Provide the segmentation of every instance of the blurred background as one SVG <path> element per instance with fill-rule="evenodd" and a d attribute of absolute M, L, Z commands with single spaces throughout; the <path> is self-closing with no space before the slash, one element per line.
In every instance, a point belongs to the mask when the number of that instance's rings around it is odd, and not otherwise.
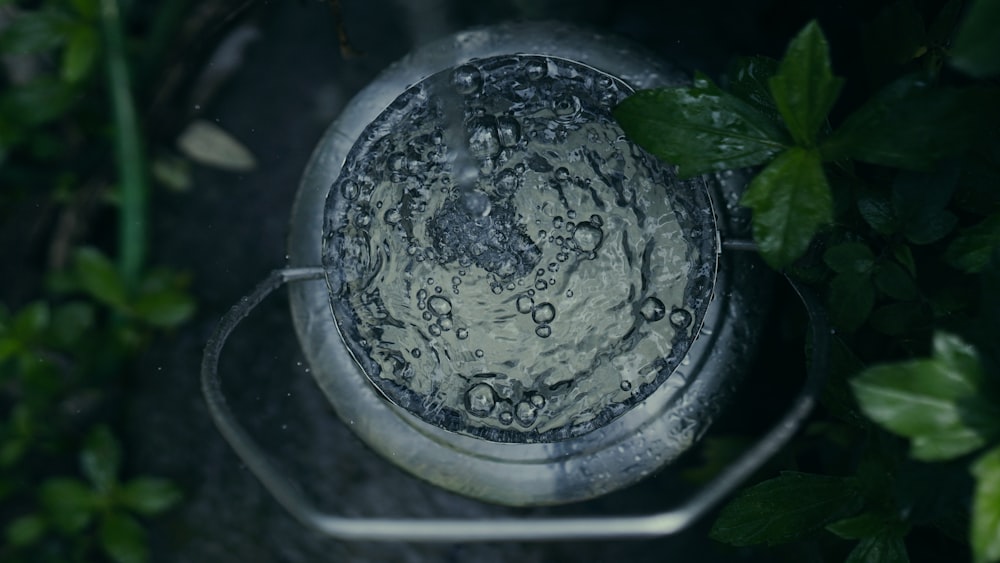
<path fill-rule="evenodd" d="M 324 561 L 476 562 L 635 561 L 825 561 L 845 554 L 816 540 L 770 550 L 736 549 L 706 539 L 710 519 L 677 537 L 637 542 L 429 545 L 340 542 L 322 537 L 293 521 L 261 487 L 215 430 L 203 402 L 198 376 L 202 348 L 220 316 L 270 271 L 285 264 L 289 214 L 301 173 L 318 139 L 348 100 L 381 70 L 427 40 L 471 26 L 519 20 L 570 21 L 631 40 L 690 74 L 696 69 L 718 78 L 735 55 L 781 55 L 789 39 L 807 20 L 818 17 L 832 43 L 834 67 L 847 78 L 846 100 L 872 79 L 870 66 L 858 64 L 865 26 L 888 2 L 772 0 L 703 0 L 696 2 L 636 0 L 149 0 L 0 0 L 0 253 L 0 319 L 4 330 L 0 345 L 0 521 L 7 532 L 0 559 L 32 561 L 297 562 Z M 496 507 L 457 497 L 415 479 L 374 455 L 338 420 L 311 380 L 294 335 L 283 291 L 269 300 L 237 331 L 223 355 L 224 376 L 232 406 L 273 455 L 326 509 L 350 516 L 474 517 L 655 511 L 697 487 L 771 422 L 801 381 L 801 314 L 779 289 L 759 359 L 729 413 L 715 426 L 707 443 L 677 466 L 626 491 L 572 506 L 533 510 Z M 793 462 L 787 452 L 765 474 Z M 822 450 L 805 456 L 822 464 Z"/>

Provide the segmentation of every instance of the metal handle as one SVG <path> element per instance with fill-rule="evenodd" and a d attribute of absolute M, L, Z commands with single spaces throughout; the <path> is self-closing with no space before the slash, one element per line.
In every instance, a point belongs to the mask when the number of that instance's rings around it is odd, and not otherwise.
<path fill-rule="evenodd" d="M 321 513 L 294 484 L 281 474 L 236 419 L 226 403 L 217 369 L 221 350 L 232 331 L 267 296 L 285 283 L 323 278 L 324 272 L 319 268 L 297 268 L 274 271 L 225 315 L 206 346 L 201 369 L 203 392 L 216 426 L 246 465 L 251 469 L 269 492 L 301 523 L 336 538 L 348 540 L 455 542 L 510 540 L 526 541 L 559 540 L 635 539 L 670 535 L 681 531 L 706 513 L 737 487 L 773 455 L 792 437 L 809 413 L 823 387 L 829 363 L 830 330 L 824 312 L 811 292 L 791 279 L 787 278 L 806 308 L 810 321 L 813 339 L 812 360 L 802 389 L 790 408 L 778 423 L 754 445 L 696 494 L 672 509 L 654 514 L 592 517 L 493 519 L 465 519 L 351 518 Z"/>

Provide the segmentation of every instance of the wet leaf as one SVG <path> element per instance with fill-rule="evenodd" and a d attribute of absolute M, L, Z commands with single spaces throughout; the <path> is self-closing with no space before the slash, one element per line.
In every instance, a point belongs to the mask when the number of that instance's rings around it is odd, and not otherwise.
<path fill-rule="evenodd" d="M 104 493 L 111 491 L 117 482 L 121 461 L 120 445 L 107 426 L 101 425 L 92 430 L 87 439 L 80 457 L 81 466 L 84 473 L 94 486 L 97 491 Z"/>
<path fill-rule="evenodd" d="M 846 558 L 845 563 L 909 563 L 909 558 L 902 537 L 895 534 L 882 534 L 862 539 Z"/>
<path fill-rule="evenodd" d="M 779 61 L 763 56 L 741 57 L 736 59 L 727 73 L 727 90 L 752 106 L 777 124 L 781 122 L 781 118 L 771 93 L 768 81 L 778 70 Z"/>
<path fill-rule="evenodd" d="M 940 159 L 961 153 L 995 117 L 994 101 L 1000 93 L 984 88 L 962 89 L 932 86 L 930 80 L 918 75 L 911 75 L 898 80 L 887 86 L 851 115 L 820 147 L 825 161 L 851 158 L 869 163 L 914 170 L 930 169 Z"/>
<path fill-rule="evenodd" d="M 846 478 L 791 472 L 787 472 L 742 491 L 724 507 L 709 534 L 715 540 L 738 546 L 761 544 L 773 545 L 788 542 L 820 529 L 827 524 L 855 511 L 861 506 L 863 499 L 853 480 Z"/>
<path fill-rule="evenodd" d="M 141 296 L 133 306 L 133 312 L 139 319 L 153 326 L 164 328 L 174 327 L 191 318 L 195 310 L 194 300 L 187 294 L 177 290 L 168 289 Z"/>
<path fill-rule="evenodd" d="M 1000 247 L 1000 214 L 996 214 L 975 225 L 962 230 L 948 248 L 945 254 L 945 259 L 953 266 L 961 270 L 971 273 L 981 272 L 988 264 L 995 249 Z"/>
<path fill-rule="evenodd" d="M 824 262 L 834 271 L 840 273 L 863 274 L 869 273 L 874 265 L 874 256 L 868 246 L 862 243 L 848 242 L 831 247 L 824 254 Z"/>
<path fill-rule="evenodd" d="M 920 173 L 905 171 L 898 173 L 892 184 L 892 202 L 901 232 L 914 244 L 928 244 L 941 239 L 953 229 L 958 219 L 946 208 L 953 195 L 959 176 L 959 167 L 954 163 L 943 163 L 930 172 Z"/>
<path fill-rule="evenodd" d="M 783 153 L 754 178 L 740 202 L 753 210 L 753 235 L 765 260 L 774 268 L 783 268 L 802 255 L 808 247 L 813 236 L 820 227 L 831 220 L 833 203 L 832 196 L 817 153 L 812 150 L 795 147 Z"/>
<path fill-rule="evenodd" d="M 127 293 L 123 282 L 116 268 L 108 258 L 94 248 L 82 248 L 74 255 L 74 265 L 78 280 L 83 289 L 98 301 L 117 309 L 123 309 L 127 301 Z"/>
<path fill-rule="evenodd" d="M 101 546 L 115 563 L 143 563 L 148 560 L 148 554 L 145 531 L 138 522 L 127 514 L 112 512 L 105 517 L 102 523 L 100 534 Z"/>
<path fill-rule="evenodd" d="M 845 331 L 851 332 L 857 329 L 868 319 L 875 301 L 875 291 L 869 276 L 860 274 L 844 273 L 834 277 L 830 284 L 827 301 L 831 322 L 837 327 Z"/>
<path fill-rule="evenodd" d="M 215 124 L 204 120 L 196 120 L 187 126 L 178 139 L 178 148 L 189 158 L 198 163 L 223 170 L 235 172 L 247 172 L 256 169 L 256 161 L 253 155 L 243 144 L 222 128 Z"/>
<path fill-rule="evenodd" d="M 690 177 L 709 172 L 757 165 L 767 162 L 784 149 L 788 143 L 787 135 L 768 118 L 749 104 L 717 87 L 706 77 L 700 74 L 695 77 L 694 86 L 687 88 L 671 88 L 641 91 L 623 101 L 614 111 L 614 115 L 628 135 L 641 146 L 666 162 L 677 165 L 679 176 Z"/>
<path fill-rule="evenodd" d="M 843 519 L 830 524 L 826 526 L 827 530 L 841 538 L 846 539 L 861 539 L 877 535 L 888 528 L 889 524 L 884 516 L 871 512 L 866 512 L 859 515 Z"/>
<path fill-rule="evenodd" d="M 972 519 L 970 531 L 970 540 L 976 561 L 1000 561 L 1000 447 L 995 447 L 972 463 L 971 470 L 976 480 L 972 511 Z"/>
<path fill-rule="evenodd" d="M 912 456 L 918 460 L 933 461 L 953 458 L 981 447 L 1000 431 L 1000 414 L 982 390 L 982 373 L 974 350 L 957 337 L 939 332 L 935 336 L 933 357 L 871 367 L 850 383 L 863 411 L 873 420 L 890 431 L 910 439 Z"/>
<path fill-rule="evenodd" d="M 1000 73 L 1000 36 L 997 32 L 1000 27 L 1000 3 L 995 0 L 974 0 L 956 35 L 951 51 L 951 64 L 956 68 L 972 76 L 983 78 Z"/>
<path fill-rule="evenodd" d="M 768 82 L 777 107 L 796 142 L 803 146 L 813 146 L 817 134 L 838 96 L 843 85 L 843 79 L 832 76 L 828 44 L 818 24 L 813 20 L 791 41 L 777 72 Z"/>
<path fill-rule="evenodd" d="M 142 515 L 154 515 L 164 511 L 177 504 L 182 498 L 180 490 L 170 481 L 163 479 L 143 477 L 131 480 L 120 489 L 120 501 L 128 508 Z"/>
<path fill-rule="evenodd" d="M 898 227 L 894 211 L 890 199 L 882 195 L 869 192 L 859 196 L 856 203 L 859 211 L 862 217 L 874 230 L 880 234 L 886 235 L 894 233 Z"/>
<path fill-rule="evenodd" d="M 75 533 L 85 528 L 90 521 L 96 508 L 96 500 L 93 491 L 80 480 L 69 478 L 55 478 L 45 481 L 41 486 L 40 491 L 41 501 L 47 520 L 60 530 L 66 533 Z"/>

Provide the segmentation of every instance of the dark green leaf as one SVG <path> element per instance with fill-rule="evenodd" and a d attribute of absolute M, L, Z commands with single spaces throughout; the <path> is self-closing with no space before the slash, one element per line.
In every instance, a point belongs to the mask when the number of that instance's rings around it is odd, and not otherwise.
<path fill-rule="evenodd" d="M 843 85 L 843 80 L 832 75 L 828 44 L 818 24 L 813 20 L 791 41 L 777 72 L 768 82 L 776 104 L 792 136 L 799 145 L 813 146 L 818 132 L 838 96 Z"/>
<path fill-rule="evenodd" d="M 140 297 L 133 306 L 133 312 L 138 318 L 154 326 L 167 328 L 177 326 L 191 317 L 195 309 L 194 302 L 188 294 L 175 290 L 167 289 Z"/>
<path fill-rule="evenodd" d="M 976 561 L 1000 561 L 1000 447 L 995 447 L 976 460 L 971 469 L 976 481 L 975 495 L 973 501 L 970 541 Z"/>
<path fill-rule="evenodd" d="M 37 338 L 50 326 L 51 316 L 51 311 L 47 302 L 39 301 L 27 305 L 18 312 L 11 323 L 10 333 L 23 341 L 31 341 Z"/>
<path fill-rule="evenodd" d="M 832 217 L 832 196 L 817 153 L 813 150 L 794 147 L 783 153 L 754 178 L 740 202 L 753 210 L 753 234 L 763 257 L 772 267 L 783 268 L 802 255 L 808 247 L 813 236 L 821 226 L 829 222 Z"/>
<path fill-rule="evenodd" d="M 780 122 L 781 118 L 770 91 L 768 81 L 778 70 L 778 61 L 765 56 L 757 56 L 753 57 L 740 57 L 736 59 L 727 73 L 727 88 L 729 92 L 751 105 L 774 122 Z"/>
<path fill-rule="evenodd" d="M 953 266 L 961 270 L 971 273 L 981 272 L 987 265 L 995 248 L 1000 247 L 1000 214 L 996 214 L 975 225 L 962 230 L 948 248 L 945 255 L 946 260 Z"/>
<path fill-rule="evenodd" d="M 40 493 L 47 520 L 64 533 L 76 533 L 83 529 L 90 521 L 96 508 L 96 500 L 92 491 L 82 482 L 76 479 L 66 478 L 56 478 L 45 481 L 41 486 Z"/>
<path fill-rule="evenodd" d="M 76 94 L 70 86 L 63 82 L 49 78 L 39 78 L 30 82 L 6 89 L 0 96 L 0 112 L 20 125 L 29 126 L 37 126 L 51 121 L 64 115 L 74 100 Z"/>
<path fill-rule="evenodd" d="M 143 477 L 134 479 L 125 484 L 120 491 L 120 499 L 124 506 L 142 515 L 154 515 L 169 509 L 182 499 L 181 492 L 174 484 L 167 480 L 163 479 Z"/>
<path fill-rule="evenodd" d="M 908 563 L 909 559 L 903 539 L 896 534 L 884 534 L 862 539 L 849 555 L 844 563 Z"/>
<path fill-rule="evenodd" d="M 910 246 L 904 243 L 900 243 L 893 246 L 892 250 L 894 259 L 904 267 L 909 274 L 914 277 L 916 276 L 916 264 Z"/>
<path fill-rule="evenodd" d="M 75 254 L 75 268 L 80 284 L 85 291 L 100 302 L 119 310 L 124 309 L 127 299 L 126 289 L 118 272 L 110 260 L 97 250 L 93 248 L 82 248 Z"/>
<path fill-rule="evenodd" d="M 1000 4 L 995 0 L 975 0 L 962 23 L 956 36 L 951 52 L 951 65 L 974 77 L 985 77 L 1000 73 L 1000 36 L 997 32 L 1000 27 Z"/>
<path fill-rule="evenodd" d="M 875 301 L 875 291 L 870 279 L 867 275 L 846 273 L 836 275 L 830 283 L 827 301 L 831 320 L 835 326 L 844 331 L 851 332 L 857 329 L 867 320 Z"/>
<path fill-rule="evenodd" d="M 102 524 L 100 532 L 101 546 L 115 563 L 145 563 L 148 559 L 148 551 L 146 545 L 146 536 L 145 531 L 135 519 L 124 513 L 112 512 L 106 516 Z"/>
<path fill-rule="evenodd" d="M 71 3 L 80 15 L 84 16 L 85 19 L 92 20 L 96 18 L 99 8 L 99 0 L 70 0 Z"/>
<path fill-rule="evenodd" d="M 884 294 L 895 299 L 902 300 L 910 300 L 915 299 L 918 295 L 918 290 L 913 280 L 907 271 L 900 265 L 893 261 L 886 261 L 880 263 L 877 268 L 875 278 L 876 287 Z"/>
<path fill-rule="evenodd" d="M 820 147 L 825 161 L 851 158 L 875 164 L 908 169 L 926 170 L 940 159 L 961 153 L 989 124 L 996 114 L 995 101 L 1000 93 L 986 88 L 961 89 L 932 86 L 928 80 L 918 76 L 908 76 L 894 82 L 881 91 L 855 112 Z"/>
<path fill-rule="evenodd" d="M 67 348 L 77 343 L 84 334 L 93 328 L 95 320 L 95 314 L 94 307 L 88 302 L 70 302 L 59 306 L 54 312 L 51 333 L 54 343 L 62 347 Z"/>
<path fill-rule="evenodd" d="M 870 317 L 870 322 L 873 328 L 884 334 L 892 336 L 902 335 L 916 330 L 920 330 L 926 327 L 929 321 L 928 313 L 923 306 L 918 303 L 910 302 L 898 302 L 885 305 L 873 311 Z"/>
<path fill-rule="evenodd" d="M 65 39 L 65 31 L 69 23 L 68 17 L 53 11 L 24 12 L 11 20 L 0 33 L 0 51 L 10 54 L 16 54 L 31 53 L 53 49 L 62 44 Z"/>
<path fill-rule="evenodd" d="M 862 243 L 852 242 L 847 242 L 829 248 L 824 254 L 824 262 L 835 272 L 847 274 L 868 274 L 874 266 L 874 257 L 868 246 Z"/>
<path fill-rule="evenodd" d="M 106 493 L 110 492 L 117 482 L 121 461 L 120 445 L 107 426 L 100 425 L 90 432 L 80 458 L 82 468 L 84 473 L 99 492 Z"/>
<path fill-rule="evenodd" d="M 70 82 L 75 82 L 79 81 L 88 75 L 96 58 L 99 45 L 98 36 L 94 28 L 87 25 L 75 25 L 69 35 L 68 42 L 64 51 L 61 71 L 63 79 Z"/>
<path fill-rule="evenodd" d="M 45 531 L 45 520 L 38 515 L 33 514 L 17 518 L 9 524 L 6 530 L 7 541 L 12 545 L 16 547 L 23 547 L 37 542 L 43 535 Z"/>
<path fill-rule="evenodd" d="M 713 539 L 732 545 L 743 546 L 765 543 L 771 545 L 787 542 L 819 529 L 825 525 L 857 510 L 861 506 L 862 498 L 853 481 L 845 478 L 799 473 L 787 472 L 776 478 L 766 481 L 742 491 L 728 504 L 723 508 L 710 533 Z"/>
<path fill-rule="evenodd" d="M 946 209 L 955 189 L 959 175 L 959 168 L 953 163 L 944 163 L 929 173 L 900 172 L 893 181 L 892 190 L 892 201 L 902 233 L 914 244 L 928 244 L 941 239 L 953 229 L 957 221 L 956 217 Z"/>
<path fill-rule="evenodd" d="M 881 234 L 886 235 L 894 233 L 898 227 L 894 211 L 890 200 L 880 194 L 870 192 L 860 195 L 857 199 L 857 205 L 859 212 L 865 221 L 877 232 Z"/>
<path fill-rule="evenodd" d="M 851 383 L 862 410 L 873 420 L 890 431 L 910 439 L 912 457 L 926 461 L 950 459 L 982 447 L 1000 431 L 1000 414 L 983 392 L 981 381 L 982 377 L 975 351 L 956 336 L 940 333 L 935 336 L 933 358 L 876 366 L 868 369 Z"/>
<path fill-rule="evenodd" d="M 870 512 L 866 512 L 859 515 L 843 519 L 828 525 L 826 529 L 832 533 L 844 539 L 861 539 L 877 535 L 887 529 L 890 524 L 883 515 Z"/>
<path fill-rule="evenodd" d="M 787 144 L 786 135 L 769 119 L 749 104 L 720 89 L 706 77 L 697 75 L 693 86 L 688 88 L 674 88 L 640 91 L 623 101 L 614 111 L 614 115 L 628 135 L 642 147 L 667 162 L 678 166 L 679 176 L 688 177 L 714 171 L 758 165 L 767 162 L 784 149 Z"/>

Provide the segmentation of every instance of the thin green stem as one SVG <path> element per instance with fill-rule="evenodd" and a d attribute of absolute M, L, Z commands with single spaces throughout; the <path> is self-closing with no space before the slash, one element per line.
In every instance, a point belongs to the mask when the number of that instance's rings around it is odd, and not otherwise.
<path fill-rule="evenodd" d="M 147 212 L 149 185 L 145 167 L 144 148 L 132 94 L 122 21 L 118 0 L 101 0 L 101 17 L 104 36 L 109 89 L 115 132 L 115 152 L 119 189 L 119 236 L 118 263 L 120 272 L 127 288 L 132 292 L 136 288 L 145 257 L 146 247 Z"/>

